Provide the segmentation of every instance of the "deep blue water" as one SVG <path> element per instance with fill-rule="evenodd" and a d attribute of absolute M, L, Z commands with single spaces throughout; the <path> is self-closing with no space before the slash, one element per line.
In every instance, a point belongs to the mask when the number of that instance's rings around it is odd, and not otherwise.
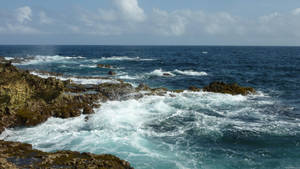
<path fill-rule="evenodd" d="M 29 61 L 15 65 L 21 68 L 46 70 L 73 76 L 107 76 L 109 70 L 98 68 L 94 65 L 99 63 L 112 65 L 119 78 L 136 85 L 143 82 L 153 87 L 165 87 L 171 89 L 185 89 L 192 85 L 202 87 L 214 81 L 236 82 L 241 85 L 254 87 L 259 93 L 252 96 L 234 96 L 202 92 L 178 94 L 176 98 L 158 96 L 145 98 L 139 101 L 133 100 L 121 102 L 107 102 L 91 117 L 89 122 L 84 122 L 84 116 L 67 120 L 57 119 L 51 119 L 44 124 L 33 128 L 7 130 L 0 138 L 31 143 L 34 147 L 47 151 L 66 149 L 99 153 L 111 153 L 129 161 L 136 168 L 228 168 L 300 168 L 300 47 L 243 47 L 199 46 L 0 46 L 0 56 L 11 57 L 31 57 Z M 173 76 L 167 77 L 161 75 L 167 72 Z"/>

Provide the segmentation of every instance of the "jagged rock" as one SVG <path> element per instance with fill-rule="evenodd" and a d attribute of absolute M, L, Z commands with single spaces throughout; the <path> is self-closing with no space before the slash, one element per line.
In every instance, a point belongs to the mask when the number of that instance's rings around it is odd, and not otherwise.
<path fill-rule="evenodd" d="M 236 83 L 231 84 L 227 84 L 223 82 L 212 82 L 207 86 L 203 88 L 203 91 L 211 92 L 222 93 L 230 94 L 235 95 L 239 95 L 239 94 L 243 95 L 247 95 L 253 93 L 255 93 L 255 89 L 250 87 L 244 87 L 240 86 Z"/>
<path fill-rule="evenodd" d="M 109 75 L 113 76 L 117 74 L 116 73 L 112 71 L 109 71 L 108 74 Z"/>
<path fill-rule="evenodd" d="M 129 163 L 116 157 L 112 155 L 97 155 L 89 153 L 82 153 L 70 151 L 59 151 L 51 153 L 48 153 L 33 149 L 31 145 L 17 142 L 12 142 L 4 141 L 0 140 L 0 168 L 6 169 L 10 169 L 19 168 L 19 169 L 26 168 L 76 168 L 80 169 L 93 168 L 121 169 L 133 169 Z"/>
<path fill-rule="evenodd" d="M 139 86 L 135 89 L 138 91 L 151 91 L 151 88 L 148 86 L 144 84 L 139 84 Z"/>
<path fill-rule="evenodd" d="M 93 114 L 94 112 L 94 111 L 92 107 L 93 106 L 87 105 L 85 105 L 83 109 L 83 114 Z"/>
<path fill-rule="evenodd" d="M 98 86 L 98 91 L 108 98 L 110 100 L 123 100 L 127 98 L 131 94 L 135 92 L 135 90 L 132 85 L 131 85 L 128 83 L 112 84 L 110 83 L 104 83 L 99 85 Z"/>
<path fill-rule="evenodd" d="M 2 56 L 0 56 L 0 62 L 6 61 L 4 60 L 6 59 Z"/>
<path fill-rule="evenodd" d="M 200 89 L 194 86 L 191 86 L 187 89 L 194 92 L 198 92 L 202 89 Z"/>
<path fill-rule="evenodd" d="M 181 93 L 185 91 L 181 89 L 175 89 L 177 90 L 172 90 L 172 92 L 177 93 Z"/>
<path fill-rule="evenodd" d="M 111 65 L 105 64 L 97 64 L 97 67 L 100 68 L 112 69 L 113 67 Z"/>

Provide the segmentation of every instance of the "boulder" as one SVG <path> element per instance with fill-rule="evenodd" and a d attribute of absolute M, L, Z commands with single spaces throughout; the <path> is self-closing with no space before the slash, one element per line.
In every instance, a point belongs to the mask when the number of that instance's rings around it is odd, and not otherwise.
<path fill-rule="evenodd" d="M 207 86 L 203 88 L 203 91 L 219 93 L 229 94 L 236 95 L 242 94 L 240 95 L 246 95 L 255 93 L 255 89 L 251 87 L 243 87 L 238 85 L 237 83 L 227 84 L 223 82 L 212 82 Z"/>

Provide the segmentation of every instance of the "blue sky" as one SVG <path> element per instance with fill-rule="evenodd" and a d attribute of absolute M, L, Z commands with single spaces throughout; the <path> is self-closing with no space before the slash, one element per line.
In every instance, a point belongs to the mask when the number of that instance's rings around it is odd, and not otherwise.
<path fill-rule="evenodd" d="M 111 45 L 295 45 L 300 46 L 300 0 L 295 0 L 180 0 L 50 0 L 46 1 L 36 0 L 0 0 L 0 44 L 88 44 Z"/>

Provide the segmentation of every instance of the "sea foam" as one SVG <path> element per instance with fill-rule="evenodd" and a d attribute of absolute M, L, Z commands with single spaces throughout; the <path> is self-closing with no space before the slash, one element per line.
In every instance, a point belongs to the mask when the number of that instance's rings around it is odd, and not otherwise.
<path fill-rule="evenodd" d="M 67 81 L 65 80 L 70 80 L 75 83 L 80 84 L 84 84 L 82 85 L 89 84 L 94 84 L 111 83 L 121 83 L 118 81 L 113 79 L 109 79 L 93 78 L 88 78 L 72 77 L 56 76 L 51 75 L 37 72 L 32 71 L 34 72 L 31 72 L 31 74 L 38 76 L 42 78 L 46 78 L 53 77 L 60 80 Z"/>
<path fill-rule="evenodd" d="M 111 101 L 102 104 L 101 108 L 95 109 L 96 114 L 89 116 L 89 120 L 85 120 L 85 115 L 70 119 L 63 119 L 51 118 L 46 122 L 38 126 L 29 128 L 10 129 L 6 129 L 0 137 L 0 139 L 30 143 L 36 148 L 47 151 L 53 151 L 62 149 L 80 151 L 85 151 L 95 153 L 107 153 L 114 154 L 130 162 L 134 167 L 141 168 L 198 168 L 206 164 L 209 157 L 206 154 L 208 150 L 204 148 L 202 153 L 200 150 L 198 155 L 193 154 L 193 149 L 201 150 L 204 145 L 195 144 L 193 139 L 200 138 L 214 140 L 222 138 L 225 130 L 251 131 L 258 133 L 267 133 L 277 135 L 286 134 L 292 131 L 299 133 L 297 122 L 288 124 L 272 115 L 263 113 L 263 109 L 253 107 L 257 103 L 256 99 L 264 96 L 235 96 L 224 94 L 220 94 L 205 92 L 185 92 L 180 94 L 173 94 L 177 97 L 163 96 L 148 96 L 138 100 L 116 101 Z M 250 116 L 253 122 L 242 120 Z"/>
<path fill-rule="evenodd" d="M 42 55 L 38 55 L 34 56 L 29 56 L 25 58 L 24 59 L 23 57 L 24 61 L 20 63 L 15 63 L 15 65 L 31 65 L 42 64 L 55 62 L 56 63 L 61 63 L 75 62 L 75 60 L 82 59 L 86 58 L 85 57 L 79 56 L 73 56 L 75 57 L 68 56 L 52 55 L 54 56 Z"/>

